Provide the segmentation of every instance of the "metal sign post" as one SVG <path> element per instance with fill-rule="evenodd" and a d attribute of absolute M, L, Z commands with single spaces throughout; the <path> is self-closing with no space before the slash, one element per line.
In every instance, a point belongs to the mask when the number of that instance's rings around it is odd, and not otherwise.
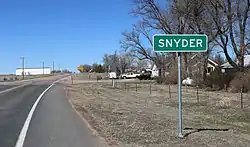
<path fill-rule="evenodd" d="M 181 52 L 178 52 L 178 136 L 181 138 L 183 138 L 182 129 L 182 80 L 181 76 L 182 78 L 181 67 L 182 62 L 181 57 Z"/>
<path fill-rule="evenodd" d="M 184 52 L 206 52 L 206 51 L 208 47 L 208 38 L 206 35 L 198 34 L 158 34 L 153 36 L 153 48 L 155 52 L 161 52 L 159 53 L 166 52 L 177 52 L 178 54 L 178 136 L 183 139 L 182 124 L 182 75 L 181 68 L 182 60 L 181 53 Z"/>

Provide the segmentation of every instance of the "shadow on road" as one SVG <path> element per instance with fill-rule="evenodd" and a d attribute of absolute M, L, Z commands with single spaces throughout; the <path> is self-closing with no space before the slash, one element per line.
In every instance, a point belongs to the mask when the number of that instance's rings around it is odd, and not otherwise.
<path fill-rule="evenodd" d="M 203 131 L 218 131 L 222 132 L 229 131 L 229 129 L 224 129 L 216 128 L 218 129 L 212 128 L 184 128 L 184 130 L 192 130 L 192 131 L 185 134 L 184 133 L 184 137 L 186 137 L 194 133 L 200 132 Z"/>

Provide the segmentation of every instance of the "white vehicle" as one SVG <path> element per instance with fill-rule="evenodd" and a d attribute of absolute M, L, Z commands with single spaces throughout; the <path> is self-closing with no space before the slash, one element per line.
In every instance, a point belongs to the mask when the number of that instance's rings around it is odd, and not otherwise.
<path fill-rule="evenodd" d="M 195 81 L 192 79 L 188 77 L 182 81 L 182 84 L 185 85 L 191 86 L 195 85 Z"/>
<path fill-rule="evenodd" d="M 112 79 L 117 79 L 117 75 L 116 72 L 110 72 L 109 74 L 109 78 Z"/>
<path fill-rule="evenodd" d="M 136 78 L 138 76 L 140 76 L 140 74 L 136 74 L 132 72 L 129 73 L 123 74 L 122 73 L 121 78 L 125 79 L 134 78 Z"/>

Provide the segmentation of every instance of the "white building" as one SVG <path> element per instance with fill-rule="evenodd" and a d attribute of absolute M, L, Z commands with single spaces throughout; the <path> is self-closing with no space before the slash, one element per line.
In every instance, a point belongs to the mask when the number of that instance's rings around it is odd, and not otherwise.
<path fill-rule="evenodd" d="M 154 78 L 159 76 L 159 69 L 158 68 L 154 63 L 151 69 L 152 73 L 151 78 Z"/>
<path fill-rule="evenodd" d="M 17 68 L 16 71 L 16 75 L 23 75 L 22 72 L 23 74 L 23 69 L 24 71 L 24 75 L 37 75 L 47 74 L 51 74 L 51 68 L 47 67 L 43 68 L 27 68 L 21 69 L 23 68 Z"/>

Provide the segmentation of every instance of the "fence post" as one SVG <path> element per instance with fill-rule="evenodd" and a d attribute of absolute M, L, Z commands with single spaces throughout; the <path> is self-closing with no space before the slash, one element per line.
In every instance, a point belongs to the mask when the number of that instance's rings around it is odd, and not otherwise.
<path fill-rule="evenodd" d="M 243 86 L 241 89 L 241 109 L 243 109 Z"/>
<path fill-rule="evenodd" d="M 200 87 L 196 86 L 197 92 L 197 101 L 198 105 L 200 101 L 199 98 L 199 90 L 198 92 L 199 88 Z"/>
<path fill-rule="evenodd" d="M 137 91 L 137 82 L 136 84 L 136 93 Z"/>
<path fill-rule="evenodd" d="M 112 87 L 115 88 L 115 81 L 116 80 L 112 79 Z"/>
<path fill-rule="evenodd" d="M 169 82 L 169 97 L 171 100 L 171 87 Z"/>
<path fill-rule="evenodd" d="M 152 87 L 150 82 L 150 96 L 152 93 Z"/>
<path fill-rule="evenodd" d="M 207 95 L 209 100 L 209 90 L 207 90 Z"/>
<path fill-rule="evenodd" d="M 73 76 L 71 74 L 71 82 L 73 86 Z"/>

